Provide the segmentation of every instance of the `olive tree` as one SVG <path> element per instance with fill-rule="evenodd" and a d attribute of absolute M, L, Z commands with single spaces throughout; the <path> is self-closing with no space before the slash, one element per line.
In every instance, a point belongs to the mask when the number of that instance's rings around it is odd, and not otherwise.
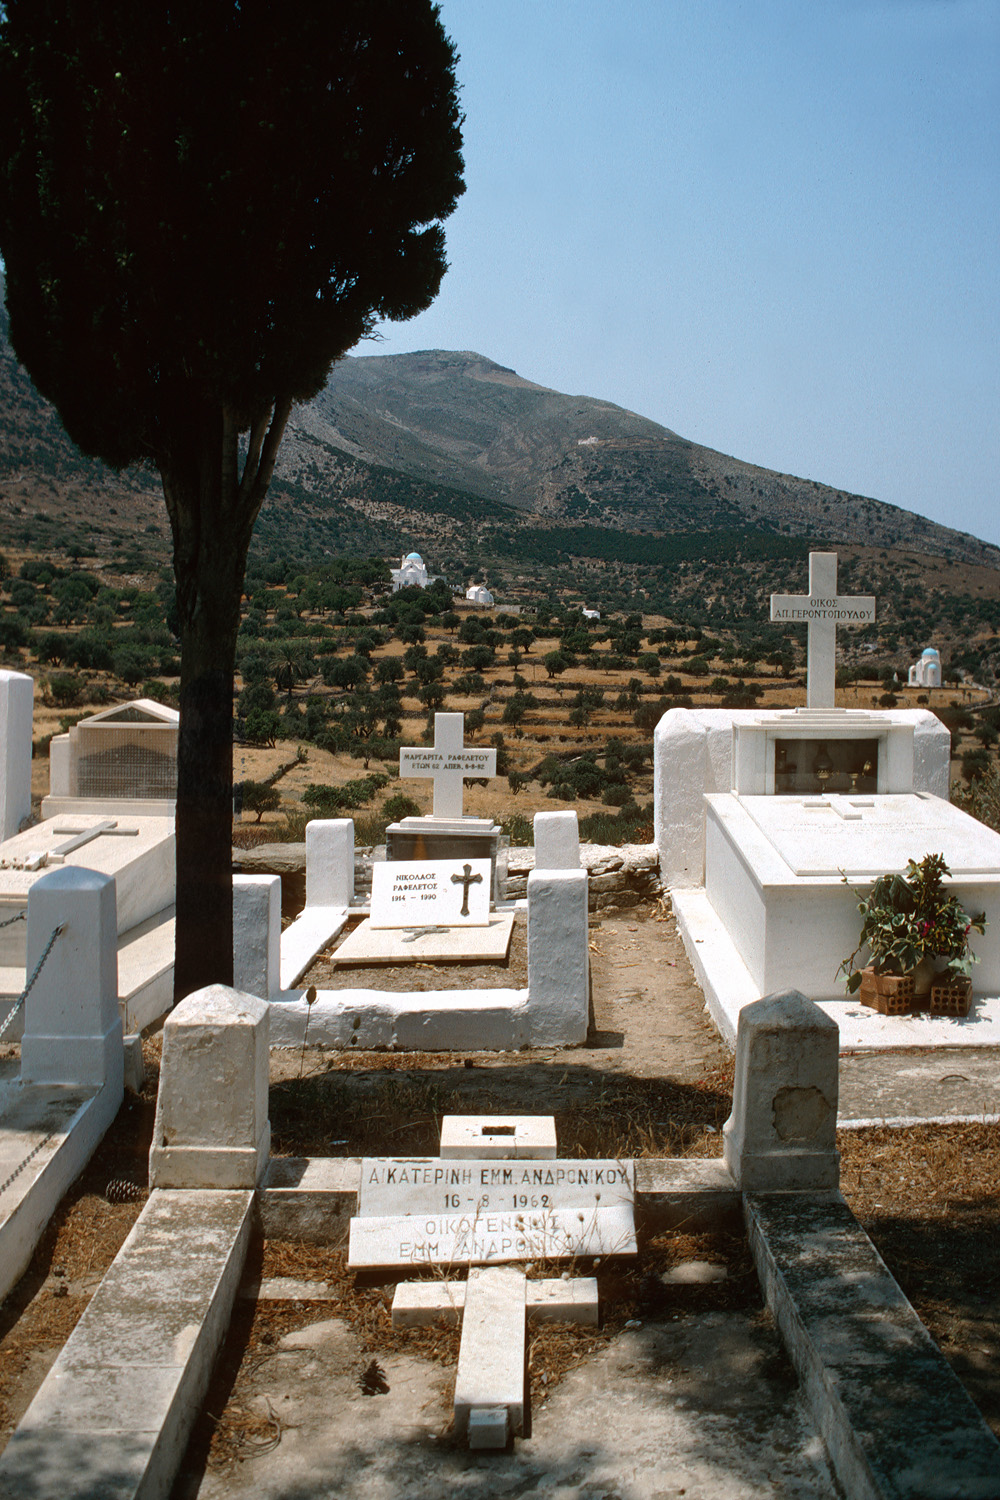
<path fill-rule="evenodd" d="M 384 319 L 406 319 L 430 305 L 445 269 L 443 221 L 464 189 L 454 50 L 429 0 L 308 0 L 279 7 L 269 0 L 0 0 L 0 245 L 14 351 L 80 448 L 117 468 L 145 462 L 159 469 L 172 532 L 181 668 L 177 825 L 177 992 L 232 977 L 230 856 L 234 655 L 247 551 L 293 402 L 309 399 L 322 388 L 331 364 Z"/>

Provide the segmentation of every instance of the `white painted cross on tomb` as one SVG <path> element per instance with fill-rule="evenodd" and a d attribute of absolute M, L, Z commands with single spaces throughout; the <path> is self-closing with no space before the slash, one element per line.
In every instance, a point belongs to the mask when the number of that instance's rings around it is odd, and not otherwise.
<path fill-rule="evenodd" d="M 837 593 L 838 556 L 832 552 L 809 553 L 809 594 L 804 596 L 771 594 L 771 621 L 806 623 L 808 628 L 807 663 L 807 708 L 831 708 L 835 706 L 836 629 L 838 624 L 874 623 L 876 602 L 873 596 L 844 596 Z"/>
<path fill-rule="evenodd" d="M 433 817 L 446 819 L 457 819 L 463 817 L 463 782 L 467 778 L 496 776 L 496 748 L 477 750 L 464 747 L 464 715 L 460 713 L 436 713 L 435 718 L 435 743 L 431 748 L 401 748 L 400 753 L 399 777 L 432 777 L 434 782 Z"/>

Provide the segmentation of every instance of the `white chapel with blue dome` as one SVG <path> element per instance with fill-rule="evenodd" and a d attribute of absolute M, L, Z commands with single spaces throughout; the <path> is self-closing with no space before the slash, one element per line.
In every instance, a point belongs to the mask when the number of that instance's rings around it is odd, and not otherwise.
<path fill-rule="evenodd" d="M 936 688 L 942 686 L 942 671 L 940 655 L 937 649 L 930 647 L 923 651 L 919 660 L 909 668 L 908 677 L 908 686 L 913 687 L 923 687 Z"/>
<path fill-rule="evenodd" d="M 426 567 L 419 553 L 413 551 L 402 557 L 400 568 L 391 570 L 392 586 L 392 593 L 408 586 L 426 588 L 430 581 Z"/>

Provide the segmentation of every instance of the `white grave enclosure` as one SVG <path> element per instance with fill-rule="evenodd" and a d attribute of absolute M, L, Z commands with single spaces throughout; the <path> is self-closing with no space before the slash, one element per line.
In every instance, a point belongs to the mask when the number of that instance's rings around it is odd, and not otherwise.
<path fill-rule="evenodd" d="M 0 841 L 0 924 L 0 973 L 0 1015 L 7 1013 L 2 1001 L 18 996 L 25 982 L 25 925 L 9 919 L 26 909 L 30 890 L 48 872 L 66 867 L 88 869 L 114 878 L 117 910 L 119 1007 L 126 1032 L 134 1033 L 163 1014 L 172 1002 L 173 924 L 175 869 L 173 802 L 160 795 L 176 773 L 177 714 L 146 699 L 103 711 L 52 742 L 51 781 L 55 788 L 96 791 L 106 785 L 109 796 L 50 796 L 43 801 L 44 821 Z M 7 705 L 8 734 L 0 736 L 2 782 L 7 789 L 30 788 L 31 732 L 31 679 L 18 673 L 0 680 L 0 732 L 4 726 L 3 706 L 13 689 L 19 692 Z M 13 1022 L 11 1037 L 20 1035 L 21 1018 Z"/>
<path fill-rule="evenodd" d="M 0 923 L 26 907 L 31 890 L 45 874 L 63 867 L 91 870 L 114 878 L 119 942 L 119 999 L 127 1032 L 134 1032 L 163 1014 L 171 1004 L 175 870 L 174 820 L 166 817 L 75 815 L 54 816 L 0 844 Z M 0 1004 L 19 995 L 25 980 L 25 923 L 15 922 L 0 929 Z M 17 1036 L 19 1022 L 14 1021 L 12 1034 Z"/>
<path fill-rule="evenodd" d="M 975 988 L 984 993 L 1000 993 L 1000 836 L 941 799 L 925 793 L 873 796 L 782 797 L 709 794 L 707 801 L 705 890 L 761 996 L 797 987 L 815 1000 L 845 999 L 844 980 L 838 973 L 840 962 L 856 948 L 860 920 L 853 891 L 843 885 L 842 871 L 853 887 L 863 888 L 886 870 L 905 871 L 908 859 L 943 850 L 952 872 L 951 885 L 967 909 L 996 913 L 984 937 L 976 936 L 973 948 L 981 962 L 972 971 Z"/>
<path fill-rule="evenodd" d="M 277 889 L 265 891 L 266 876 L 234 882 L 234 912 L 246 907 L 239 920 L 255 923 L 260 939 L 239 970 L 241 987 L 269 1001 L 271 1046 L 296 1047 L 307 1033 L 312 1045 L 363 1050 L 382 1047 L 421 1051 L 508 1050 L 531 1046 L 574 1046 L 586 1041 L 589 1017 L 588 874 L 582 867 L 531 871 L 527 894 L 528 987 L 414 991 L 356 988 L 322 989 L 309 998 L 295 986 L 317 950 L 347 922 L 351 908 L 326 904 L 330 898 L 349 901 L 353 874 L 353 826 L 345 821 L 320 825 L 324 836 L 307 837 L 307 907 L 299 919 L 279 935 Z M 431 902 L 417 904 L 418 921 L 404 915 L 404 927 L 379 927 L 365 920 L 338 946 L 330 961 L 340 965 L 482 959 L 502 963 L 509 945 L 514 910 L 488 911 L 488 860 L 431 861 L 431 866 L 459 915 L 466 894 L 472 918 L 479 900 L 481 925 L 442 923 Z M 373 888 L 377 922 L 381 880 L 390 891 L 395 872 L 413 873 L 417 887 L 425 882 L 418 861 L 375 866 Z M 324 849 L 327 856 L 322 878 L 313 879 L 313 862 Z M 310 906 L 313 891 L 322 899 L 320 905 Z M 280 943 L 280 966 L 272 951 Z M 259 919 L 249 908 L 260 906 Z"/>
<path fill-rule="evenodd" d="M 686 948 L 716 1023 L 732 1045 L 740 1007 L 763 996 L 795 988 L 820 1003 L 840 1024 L 842 1046 L 924 1045 L 945 1040 L 982 1043 L 1000 1042 L 1000 836 L 949 803 L 950 735 L 928 710 L 850 711 L 833 707 L 834 633 L 838 624 L 871 619 L 875 601 L 837 595 L 835 554 L 812 554 L 809 596 L 772 596 L 772 618 L 801 618 L 810 630 L 809 708 L 776 711 L 670 710 L 655 733 L 655 826 L 662 871 Z M 886 871 L 899 871 L 928 853 L 942 853 L 952 872 L 952 887 L 967 909 L 987 911 L 987 935 L 974 938 L 973 987 L 978 1001 L 968 1019 L 883 1018 L 849 997 L 838 969 L 858 944 L 857 893 Z"/>

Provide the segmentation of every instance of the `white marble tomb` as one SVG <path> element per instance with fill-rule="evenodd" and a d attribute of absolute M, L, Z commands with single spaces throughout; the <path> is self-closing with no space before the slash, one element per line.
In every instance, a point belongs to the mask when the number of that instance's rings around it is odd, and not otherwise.
<path fill-rule="evenodd" d="M 835 632 L 839 624 L 870 621 L 875 601 L 837 594 L 835 554 L 813 554 L 810 559 L 810 594 L 772 597 L 772 619 L 800 620 L 810 628 L 808 704 L 804 710 L 671 710 L 656 727 L 654 747 L 654 817 L 661 868 L 682 937 L 716 1024 L 732 1044 L 740 1008 L 766 995 L 795 988 L 823 1005 L 839 1021 L 842 1047 L 996 1042 L 1000 1014 L 1000 836 L 949 803 L 950 737 L 942 722 L 925 710 L 856 711 L 834 707 Z M 884 872 L 899 871 L 928 853 L 942 853 L 952 872 L 952 887 L 968 910 L 986 910 L 989 927 L 972 945 L 979 962 L 973 969 L 974 1011 L 968 1019 L 921 1021 L 918 1036 L 910 1018 L 882 1018 L 850 1001 L 838 967 L 858 946 L 857 894 Z"/>
<path fill-rule="evenodd" d="M 968 911 L 985 909 L 992 919 L 985 936 L 976 935 L 973 948 L 980 961 L 972 973 L 976 991 L 1000 992 L 1000 836 L 943 800 L 926 793 L 784 797 L 710 793 L 707 802 L 705 893 L 762 996 L 794 988 L 817 1000 L 846 999 L 840 964 L 856 947 L 860 919 L 852 886 L 863 889 L 886 870 L 905 871 L 908 859 L 943 851 L 952 871 L 951 885 Z"/>
<path fill-rule="evenodd" d="M 68 865 L 89 869 L 115 878 L 118 930 L 121 934 L 172 905 L 174 896 L 174 824 L 172 819 L 136 817 L 106 818 L 76 815 L 50 818 L 0 844 L 0 920 L 25 907 L 32 885 L 53 869 Z M 3 946 L 0 964 L 24 962 L 24 928 L 22 923 L 0 930 Z M 18 947 L 20 956 L 11 956 Z"/>

